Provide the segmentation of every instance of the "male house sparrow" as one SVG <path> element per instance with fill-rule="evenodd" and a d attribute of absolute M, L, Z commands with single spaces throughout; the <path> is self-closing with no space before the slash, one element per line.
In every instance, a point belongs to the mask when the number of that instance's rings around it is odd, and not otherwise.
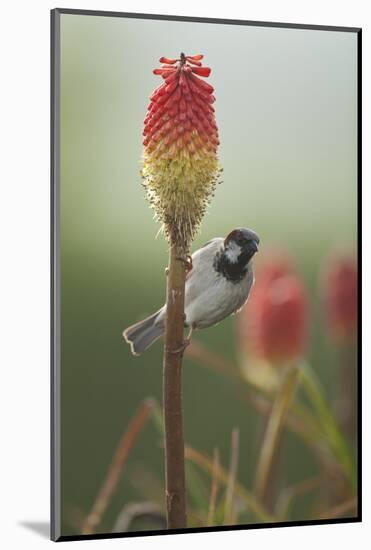
<path fill-rule="evenodd" d="M 192 255 L 191 270 L 187 273 L 185 288 L 185 326 L 190 327 L 189 339 L 193 329 L 200 329 L 209 327 L 216 324 L 242 307 L 248 298 L 254 279 L 251 259 L 258 250 L 259 238 L 251 229 L 239 228 L 230 232 L 225 239 L 220 237 L 212 239 Z M 166 305 L 151 316 L 127 328 L 123 333 L 126 342 L 130 344 L 131 350 L 134 355 L 139 355 L 144 351 L 165 332 L 165 323 Z"/>

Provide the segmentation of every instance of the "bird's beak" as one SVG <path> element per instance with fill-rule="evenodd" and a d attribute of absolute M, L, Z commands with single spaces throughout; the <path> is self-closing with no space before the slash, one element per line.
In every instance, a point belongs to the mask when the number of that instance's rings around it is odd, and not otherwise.
<path fill-rule="evenodd" d="M 254 251 L 255 253 L 259 251 L 258 243 L 255 241 L 253 241 L 253 245 Z"/>

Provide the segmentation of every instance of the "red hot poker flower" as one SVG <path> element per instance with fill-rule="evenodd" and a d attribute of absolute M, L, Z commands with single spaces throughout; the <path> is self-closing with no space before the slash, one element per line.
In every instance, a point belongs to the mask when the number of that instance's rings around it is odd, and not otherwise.
<path fill-rule="evenodd" d="M 306 292 L 300 279 L 290 267 L 286 260 L 275 260 L 262 266 L 257 275 L 257 279 L 250 300 L 241 313 L 239 321 L 239 333 L 242 346 L 247 349 L 250 354 L 276 365 L 286 364 L 298 359 L 304 351 L 306 342 L 308 325 L 308 310 Z"/>
<path fill-rule="evenodd" d="M 142 173 L 148 198 L 156 212 L 156 216 L 162 223 L 169 241 L 184 244 L 188 248 L 200 223 L 206 207 L 214 190 L 220 170 L 217 157 L 217 149 L 219 142 L 213 104 L 215 100 L 212 86 L 198 77 L 209 77 L 210 68 L 201 66 L 202 55 L 186 56 L 182 53 L 179 59 L 160 58 L 161 67 L 153 71 L 155 75 L 159 75 L 165 80 L 151 95 L 143 130 L 144 160 Z"/>
<path fill-rule="evenodd" d="M 325 267 L 322 277 L 322 292 L 326 316 L 330 331 L 334 338 L 338 340 L 345 340 L 354 337 L 357 327 L 357 266 L 356 261 L 353 257 L 331 258 Z"/>

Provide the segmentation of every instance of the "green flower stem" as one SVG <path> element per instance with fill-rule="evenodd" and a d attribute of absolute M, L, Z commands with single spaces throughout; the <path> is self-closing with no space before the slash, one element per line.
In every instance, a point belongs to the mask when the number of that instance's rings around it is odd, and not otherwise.
<path fill-rule="evenodd" d="M 229 525 L 233 524 L 234 520 L 234 499 L 235 485 L 237 476 L 237 472 L 239 455 L 239 430 L 235 428 L 232 432 L 231 445 L 231 454 L 227 488 L 226 491 L 225 503 L 224 516 L 224 525 Z"/>
<path fill-rule="evenodd" d="M 356 472 L 355 465 L 350 452 L 348 444 L 338 426 L 337 422 L 332 413 L 325 399 L 323 390 L 317 377 L 310 365 L 306 363 L 302 363 L 302 378 L 303 386 L 310 401 L 319 419 L 322 428 L 326 435 L 329 444 L 337 460 L 341 466 L 349 481 L 353 490 L 356 490 Z"/>
<path fill-rule="evenodd" d="M 281 386 L 277 393 L 268 422 L 259 456 L 255 479 L 255 494 L 260 503 L 266 503 L 269 486 L 271 479 L 274 463 L 281 438 L 287 414 L 295 392 L 299 375 L 299 370 L 297 366 L 293 366 L 286 369 L 281 384 Z"/>
<path fill-rule="evenodd" d="M 217 448 L 214 448 L 213 461 L 211 476 L 211 489 L 210 494 L 208 515 L 207 522 L 207 526 L 214 526 L 214 521 L 216 508 L 218 489 L 218 479 L 217 474 L 219 467 L 219 452 Z"/>

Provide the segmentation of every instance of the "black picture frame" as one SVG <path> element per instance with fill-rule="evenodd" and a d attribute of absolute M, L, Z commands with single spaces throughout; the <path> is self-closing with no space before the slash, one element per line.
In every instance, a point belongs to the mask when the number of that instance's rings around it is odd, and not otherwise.
<path fill-rule="evenodd" d="M 355 27 L 329 26 L 322 25 L 226 19 L 121 12 L 57 8 L 51 11 L 51 122 L 50 135 L 51 147 L 50 151 L 51 161 L 51 220 L 50 224 L 51 288 L 51 426 L 50 436 L 51 440 L 51 539 L 55 541 L 66 541 L 131 537 L 184 533 L 229 531 L 329 524 L 362 522 L 362 391 L 362 332 L 361 328 L 362 312 L 362 180 L 362 29 Z M 358 448 L 358 490 L 357 494 L 358 504 L 356 517 L 334 519 L 291 521 L 272 523 L 165 530 L 153 530 L 117 533 L 99 533 L 92 535 L 81 535 L 67 536 L 61 534 L 60 515 L 60 435 L 59 431 L 60 407 L 59 389 L 60 385 L 60 167 L 60 142 L 59 138 L 60 122 L 60 19 L 63 14 L 75 15 L 140 19 L 170 21 L 192 22 L 292 29 L 355 33 L 357 37 L 357 234 L 358 272 L 358 376 L 357 380 L 358 404 L 357 444 Z"/>

